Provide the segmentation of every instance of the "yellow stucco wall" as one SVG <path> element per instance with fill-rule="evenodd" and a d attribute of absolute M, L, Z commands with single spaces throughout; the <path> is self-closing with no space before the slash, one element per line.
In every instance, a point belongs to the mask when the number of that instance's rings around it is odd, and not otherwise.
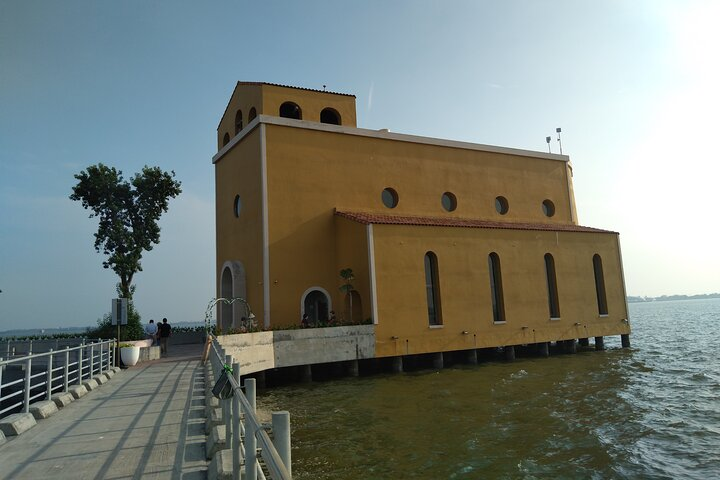
<path fill-rule="evenodd" d="M 224 135 L 228 133 L 231 140 L 235 135 L 235 118 L 238 110 L 242 111 L 243 127 L 247 127 L 250 110 L 255 107 L 257 115 L 263 115 L 279 116 L 279 108 L 283 103 L 288 101 L 296 103 L 301 109 L 303 121 L 320 122 L 320 112 L 325 108 L 333 108 L 340 116 L 342 125 L 356 127 L 356 119 L 355 100 L 354 96 L 340 94 L 329 92 L 320 92 L 268 84 L 237 84 L 218 127 L 217 133 L 218 149 L 222 148 Z"/>
<path fill-rule="evenodd" d="M 550 232 L 514 230 L 388 225 L 375 225 L 374 230 L 378 304 L 378 324 L 376 329 L 377 355 L 381 356 L 532 343 L 630 332 L 623 321 L 627 315 L 617 252 L 617 235 L 608 233 Z M 424 256 L 429 250 L 437 255 L 443 322 L 443 327 L 430 327 L 428 322 L 424 266 Z M 488 259 L 490 252 L 499 254 L 501 264 L 506 324 L 494 324 L 492 314 Z M 561 316 L 559 320 L 550 320 L 544 258 L 545 253 L 553 254 L 555 262 Z M 608 304 L 608 317 L 602 317 L 598 314 L 592 258 L 597 253 L 602 257 Z"/>
<path fill-rule="evenodd" d="M 254 130 L 221 159 L 215 163 L 216 199 L 216 228 L 217 296 L 221 297 L 221 268 L 226 261 L 241 261 L 246 271 L 247 300 L 261 325 L 263 314 L 263 241 L 261 164 L 260 147 L 260 128 Z M 242 206 L 239 218 L 234 215 L 234 200 L 236 195 L 240 195 Z"/>
<path fill-rule="evenodd" d="M 570 205 L 567 186 L 566 162 L 454 148 L 406 143 L 267 124 L 267 155 L 269 222 L 272 324 L 297 323 L 301 312 L 301 294 L 310 287 L 319 286 L 331 293 L 334 310 L 339 311 L 339 268 L 351 267 L 357 274 L 367 263 L 367 246 L 358 247 L 358 259 L 351 263 L 337 257 L 341 244 L 334 209 L 404 215 L 422 215 L 570 224 Z M 389 186 L 397 190 L 400 197 L 399 207 L 390 210 L 381 203 L 381 191 Z M 445 212 L 439 199 L 444 191 L 452 191 L 459 198 L 456 212 Z M 510 201 L 510 211 L 504 217 L 495 211 L 496 195 L 504 195 Z M 555 203 L 557 213 L 552 219 L 543 215 L 541 205 L 546 197 Z M 364 317 L 370 317 L 370 293 L 362 293 Z M 369 282 L 362 278 L 355 282 L 365 291 Z M 366 236 L 364 229 L 357 233 L 358 238 Z"/>
<path fill-rule="evenodd" d="M 290 126 L 264 122 L 267 180 L 270 322 L 273 327 L 300 323 L 302 294 L 317 287 L 331 295 L 331 308 L 339 314 L 344 310 L 339 269 L 352 268 L 356 277 L 353 284 L 362 298 L 364 319 L 372 317 L 371 273 L 368 264 L 367 226 L 335 215 L 334 210 L 383 214 L 567 225 L 577 223 L 569 165 L 565 157 L 530 156 L 508 151 L 500 152 L 445 145 L 433 145 L 384 137 L 352 134 L 355 130 L 331 129 L 324 131 L 309 128 L 307 122 L 290 122 Z M 627 318 L 617 234 L 388 225 L 373 225 L 377 278 L 377 356 L 454 350 L 629 333 L 629 327 L 620 320 Z M 247 271 L 248 299 L 260 320 L 263 314 L 263 256 L 261 127 L 241 132 L 245 136 L 216 162 L 218 271 L 226 260 L 242 261 Z M 444 327 L 428 328 L 423 259 L 429 249 L 438 255 Z M 502 263 L 506 324 L 492 324 L 487 254 L 497 252 Z M 332 95 L 264 85 L 259 92 L 264 106 L 258 112 L 277 109 L 282 101 L 291 100 L 301 105 L 305 121 L 314 110 L 304 98 Z M 561 313 L 560 320 L 549 320 L 543 255 L 549 252 L 555 257 Z M 595 252 L 602 256 L 609 309 L 608 317 L 598 316 L 592 261 Z M 390 210 L 382 204 L 381 193 L 388 186 L 399 193 L 399 206 Z M 443 192 L 453 192 L 459 204 L 454 212 L 446 212 L 440 204 Z M 233 102 L 245 102 L 237 90 L 220 127 L 234 120 Z M 244 203 L 241 218 L 233 218 L 232 200 L 239 192 Z M 504 196 L 511 206 L 505 216 L 495 210 L 495 197 Z M 554 202 L 556 214 L 549 218 L 543 214 L 542 203 L 546 198 Z M 299 97 L 282 96 L 290 90 Z"/>

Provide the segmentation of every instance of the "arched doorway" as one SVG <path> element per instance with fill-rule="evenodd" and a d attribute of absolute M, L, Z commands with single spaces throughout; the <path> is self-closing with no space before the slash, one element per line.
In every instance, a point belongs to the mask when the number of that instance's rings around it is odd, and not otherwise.
<path fill-rule="evenodd" d="M 221 280 L 221 297 L 228 299 L 233 297 L 233 283 L 231 270 L 228 266 L 223 269 Z M 220 327 L 223 332 L 228 330 L 232 327 L 233 310 L 233 306 L 224 302 L 221 302 L 220 315 Z"/>
<path fill-rule="evenodd" d="M 221 272 L 219 297 L 229 300 L 237 298 L 247 299 L 246 280 L 246 276 L 244 266 L 240 261 L 226 261 L 223 265 Z M 229 304 L 223 301 L 218 303 L 218 326 L 225 332 L 231 329 L 237 328 L 241 323 L 242 316 L 248 316 L 249 306 L 240 302 L 236 302 Z"/>
<path fill-rule="evenodd" d="M 303 315 L 307 314 L 309 323 L 315 325 L 321 322 L 327 322 L 331 308 L 331 302 L 328 294 L 323 288 L 315 287 L 306 291 L 303 296 L 302 305 L 302 313 Z"/>

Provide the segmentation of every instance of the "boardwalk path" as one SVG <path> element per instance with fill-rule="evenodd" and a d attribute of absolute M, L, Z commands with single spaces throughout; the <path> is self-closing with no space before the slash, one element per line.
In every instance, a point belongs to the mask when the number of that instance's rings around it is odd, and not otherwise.
<path fill-rule="evenodd" d="M 170 355 L 160 360 L 140 364 L 117 375 L 109 382 L 47 419 L 38 421 L 38 425 L 0 447 L 0 479 L 175 479 L 190 480 L 206 478 L 204 374 L 199 362 L 202 345 L 170 346 Z"/>

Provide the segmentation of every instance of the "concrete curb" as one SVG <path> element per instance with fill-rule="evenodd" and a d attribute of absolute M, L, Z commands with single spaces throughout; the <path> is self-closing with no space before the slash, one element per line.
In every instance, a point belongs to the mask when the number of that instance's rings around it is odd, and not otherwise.
<path fill-rule="evenodd" d="M 1 445 L 6 442 L 6 438 L 3 432 L 1 430 L 0 433 L 0 445 Z"/>
<path fill-rule="evenodd" d="M 208 414 L 206 416 L 206 427 L 205 429 L 206 435 L 210 435 L 212 433 L 212 429 L 217 426 L 223 424 L 222 411 L 220 408 L 213 408 L 208 410 Z"/>
<path fill-rule="evenodd" d="M 213 428 L 210 434 L 207 439 L 206 444 L 206 456 L 208 460 L 212 460 L 218 451 L 224 450 L 226 447 L 226 438 L 225 425 L 220 425 Z"/>
<path fill-rule="evenodd" d="M 0 430 L 7 436 L 15 436 L 23 433 L 33 427 L 37 424 L 34 416 L 30 413 L 16 413 L 4 418 L 0 422 Z"/>
<path fill-rule="evenodd" d="M 89 392 L 99 387 L 99 385 L 97 381 L 93 379 L 88 379 L 90 380 L 87 380 L 82 384 L 86 389 Z"/>
<path fill-rule="evenodd" d="M 229 450 L 224 450 L 218 452 L 210 462 L 208 466 L 207 479 L 212 480 L 218 479 L 225 480 L 232 480 L 233 476 L 232 455 Z M 242 476 L 244 476 L 244 467 L 241 467 Z"/>
<path fill-rule="evenodd" d="M 87 388 L 83 385 L 76 385 L 68 388 L 68 392 L 71 393 L 75 400 L 79 399 L 87 394 L 88 392 Z"/>
<path fill-rule="evenodd" d="M 51 395 L 51 400 L 54 401 L 58 408 L 63 408 L 73 402 L 75 399 L 70 392 L 62 392 Z"/>
<path fill-rule="evenodd" d="M 55 402 L 51 400 L 47 400 L 34 403 L 29 406 L 29 410 L 30 412 L 36 420 L 40 419 L 44 419 L 58 412 L 58 408 Z"/>

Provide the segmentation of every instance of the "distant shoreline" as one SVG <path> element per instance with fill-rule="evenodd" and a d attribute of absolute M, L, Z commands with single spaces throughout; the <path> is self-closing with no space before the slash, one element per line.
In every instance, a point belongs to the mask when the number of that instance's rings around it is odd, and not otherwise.
<path fill-rule="evenodd" d="M 75 335 L 81 337 L 89 330 L 96 327 L 85 326 L 87 327 L 66 327 L 44 328 L 16 329 L 4 331 L 0 331 L 0 339 L 43 336 L 64 335 Z M 191 328 L 200 326 L 204 326 L 204 322 L 174 322 L 171 326 L 178 328 Z"/>
<path fill-rule="evenodd" d="M 632 296 L 628 296 L 627 299 L 628 303 L 638 303 L 662 301 L 689 300 L 699 300 L 720 298 L 720 293 L 713 293 L 711 294 L 687 295 L 665 295 L 658 297 L 650 297 Z"/>

